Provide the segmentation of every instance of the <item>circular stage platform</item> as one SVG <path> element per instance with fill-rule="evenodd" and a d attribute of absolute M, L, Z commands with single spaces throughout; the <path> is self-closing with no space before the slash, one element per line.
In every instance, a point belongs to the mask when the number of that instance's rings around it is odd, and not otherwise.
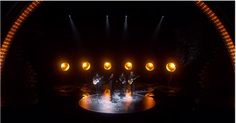
<path fill-rule="evenodd" d="M 152 97 L 145 96 L 138 94 L 133 95 L 131 98 L 131 96 L 125 97 L 127 96 L 122 97 L 118 95 L 114 95 L 113 98 L 113 100 L 111 102 L 110 96 L 100 95 L 99 95 L 96 94 L 85 97 L 84 97 L 79 101 L 79 105 L 84 109 L 95 112 L 104 113 L 110 113 L 115 114 L 128 113 L 144 111 L 150 109 L 154 107 L 156 103 Z"/>

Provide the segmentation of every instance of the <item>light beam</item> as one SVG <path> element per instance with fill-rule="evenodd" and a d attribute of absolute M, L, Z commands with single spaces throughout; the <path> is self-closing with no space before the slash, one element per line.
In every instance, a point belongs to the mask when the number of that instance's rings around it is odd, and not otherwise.
<path fill-rule="evenodd" d="M 128 17 L 129 16 L 125 15 L 124 25 L 123 30 L 123 39 L 124 41 L 127 37 L 128 29 Z"/>
<path fill-rule="evenodd" d="M 70 14 L 68 15 L 71 27 L 73 35 L 75 41 L 78 41 L 79 39 L 79 33 L 73 20 Z"/>
<path fill-rule="evenodd" d="M 106 15 L 106 33 L 108 37 L 110 33 L 110 28 L 109 19 L 109 15 Z"/>
<path fill-rule="evenodd" d="M 153 40 L 154 40 L 158 37 L 161 27 L 164 17 L 165 16 L 161 16 L 161 18 L 154 32 L 153 36 Z"/>

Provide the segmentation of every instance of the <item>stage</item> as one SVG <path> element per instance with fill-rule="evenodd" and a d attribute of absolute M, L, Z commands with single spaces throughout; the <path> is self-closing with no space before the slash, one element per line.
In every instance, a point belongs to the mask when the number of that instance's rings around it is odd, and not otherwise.
<path fill-rule="evenodd" d="M 127 96 L 121 97 L 118 95 L 114 95 L 113 99 L 111 102 L 110 96 L 103 95 L 101 96 L 97 94 L 93 94 L 95 95 L 90 95 L 82 98 L 79 102 L 79 105 L 84 109 L 95 112 L 104 113 L 120 114 L 121 113 L 130 113 L 144 111 L 150 109 L 154 107 L 156 103 L 152 97 L 145 96 L 137 94 L 136 94 L 131 97 L 132 96 Z"/>

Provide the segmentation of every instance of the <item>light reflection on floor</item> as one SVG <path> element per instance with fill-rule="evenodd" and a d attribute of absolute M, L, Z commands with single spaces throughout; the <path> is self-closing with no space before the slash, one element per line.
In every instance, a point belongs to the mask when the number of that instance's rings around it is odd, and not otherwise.
<path fill-rule="evenodd" d="M 110 96 L 106 95 L 98 95 L 96 94 L 88 96 L 83 97 L 79 102 L 79 105 L 83 108 L 90 111 L 104 113 L 111 113 L 115 114 L 120 113 L 127 113 L 138 112 L 150 109 L 154 107 L 156 103 L 152 97 L 140 95 L 141 94 L 136 94 L 131 97 L 132 96 L 126 96 L 122 97 L 118 94 L 120 93 L 115 93 L 113 97 L 113 99 L 111 102 Z"/>

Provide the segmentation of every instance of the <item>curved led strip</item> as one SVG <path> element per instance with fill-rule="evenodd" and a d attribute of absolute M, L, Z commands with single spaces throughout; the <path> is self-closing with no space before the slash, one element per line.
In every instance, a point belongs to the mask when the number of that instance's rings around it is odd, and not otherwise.
<path fill-rule="evenodd" d="M 231 38 L 229 34 L 222 23 L 214 12 L 202 1 L 196 1 L 195 3 L 208 17 L 215 26 L 219 32 L 230 55 L 231 59 L 231 60 L 234 66 L 235 60 L 235 46 L 232 39 Z"/>
<path fill-rule="evenodd" d="M 8 32 L 6 36 L 0 49 L 0 67 L 1 71 L 4 64 L 4 62 L 10 46 L 16 33 L 22 24 L 26 19 L 32 12 L 34 10 L 38 7 L 41 2 L 42 1 L 32 1 L 24 10 L 18 17 Z M 223 39 L 229 53 L 233 64 L 235 63 L 235 47 L 232 39 L 222 23 L 213 11 L 202 1 L 195 1 L 195 3 L 210 19 L 216 27 L 218 31 L 219 31 L 222 38 Z"/>
<path fill-rule="evenodd" d="M 1 72 L 5 61 L 5 59 L 9 50 L 10 45 L 12 44 L 13 38 L 14 38 L 16 33 L 20 27 L 27 18 L 32 12 L 34 10 L 38 7 L 41 2 L 39 1 L 32 1 L 24 10 L 18 17 L 8 32 L 6 36 L 0 49 L 0 66 Z"/>

